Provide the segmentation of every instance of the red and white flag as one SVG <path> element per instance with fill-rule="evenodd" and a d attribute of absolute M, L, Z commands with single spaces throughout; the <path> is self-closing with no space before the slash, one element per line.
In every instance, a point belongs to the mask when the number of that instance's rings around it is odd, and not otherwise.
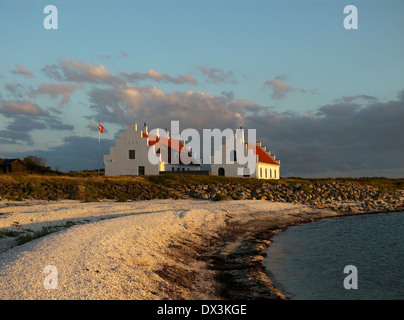
<path fill-rule="evenodd" d="M 104 127 L 99 123 L 99 130 L 102 134 L 103 132 Z"/>

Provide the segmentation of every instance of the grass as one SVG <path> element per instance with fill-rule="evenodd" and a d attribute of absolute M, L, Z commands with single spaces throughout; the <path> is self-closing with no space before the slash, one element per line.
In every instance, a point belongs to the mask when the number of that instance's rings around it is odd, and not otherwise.
<path fill-rule="evenodd" d="M 33 232 L 18 236 L 17 240 L 17 244 L 20 245 L 24 244 L 33 240 L 47 235 L 55 231 L 52 230 L 55 228 L 48 227 L 44 227 L 39 231 Z"/>
<path fill-rule="evenodd" d="M 77 173 L 73 174 L 46 175 L 30 174 L 13 175 L 5 174 L 0 174 L 0 196 L 4 199 L 19 201 L 29 198 L 56 201 L 60 199 L 72 199 L 93 202 L 103 199 L 112 199 L 116 201 L 124 202 L 133 199 L 147 199 L 151 197 L 163 198 L 170 196 L 167 187 L 174 188 L 178 186 L 204 184 L 202 185 L 238 184 L 250 188 L 264 184 L 276 185 L 285 184 L 293 185 L 305 192 L 311 192 L 311 185 L 334 182 L 357 183 L 376 187 L 383 191 L 399 189 L 404 189 L 404 179 L 391 179 L 382 177 L 344 178 L 326 178 L 306 179 L 297 177 L 283 178 L 276 180 L 264 180 L 252 178 L 236 178 L 202 175 L 192 175 L 170 174 L 151 176 L 107 176 L 87 173 L 83 174 Z"/>
<path fill-rule="evenodd" d="M 6 230 L 0 230 L 0 239 L 6 237 L 15 237 L 19 236 L 22 232 L 23 231 Z"/>

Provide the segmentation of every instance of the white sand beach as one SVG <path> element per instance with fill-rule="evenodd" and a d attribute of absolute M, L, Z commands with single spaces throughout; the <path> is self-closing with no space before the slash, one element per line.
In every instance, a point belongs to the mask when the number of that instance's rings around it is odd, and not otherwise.
<path fill-rule="evenodd" d="M 273 221 L 272 225 L 292 223 L 295 219 L 338 215 L 334 212 L 315 210 L 303 205 L 254 200 L 227 201 L 177 200 L 159 200 L 124 202 L 101 201 L 101 202 L 49 201 L 0 202 L 0 255 L 0 299 L 178 299 L 219 299 L 215 282 L 215 271 L 207 268 L 207 260 L 192 258 L 198 251 L 198 246 L 206 246 L 208 239 L 216 239 L 229 222 L 241 226 L 250 221 Z M 43 272 L 48 264 L 57 268 L 57 289 L 46 289 L 44 284 L 47 274 Z M 52 230 L 50 233 L 17 246 L 17 239 L 23 235 L 31 235 L 42 230 Z M 185 280 L 192 275 L 192 281 L 184 283 L 170 280 L 179 272 Z M 223 250 L 231 251 L 238 245 L 237 241 L 227 244 Z M 252 232 L 247 228 L 244 233 Z"/>

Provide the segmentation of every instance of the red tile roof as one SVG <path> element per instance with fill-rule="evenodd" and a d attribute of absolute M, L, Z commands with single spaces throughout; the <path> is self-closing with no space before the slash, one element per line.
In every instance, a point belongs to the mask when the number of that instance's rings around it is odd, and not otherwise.
<path fill-rule="evenodd" d="M 149 145 L 153 145 L 160 142 L 160 148 L 166 149 L 173 149 L 180 153 L 183 152 L 187 152 L 184 147 L 179 140 L 170 139 L 165 137 L 150 135 L 142 131 L 142 138 L 149 138 Z M 258 153 L 258 162 L 261 162 L 271 164 L 280 165 L 270 157 L 261 147 L 254 145 L 246 143 L 248 149 L 252 150 L 254 155 Z M 171 152 L 168 152 L 168 162 L 171 163 Z M 201 164 L 192 160 L 191 165 L 199 165 Z M 182 164 L 181 161 L 180 159 L 180 164 Z M 159 151 L 156 152 L 159 153 Z"/>
<path fill-rule="evenodd" d="M 147 134 L 149 133 L 142 132 L 142 137 L 145 138 L 149 138 L 149 145 L 153 146 L 154 145 L 158 143 L 159 143 L 159 149 L 156 153 L 160 153 L 160 149 L 164 149 L 167 150 L 168 156 L 168 163 L 171 163 L 171 149 L 173 149 L 179 153 L 179 154 L 183 154 L 186 156 L 187 152 L 189 157 L 191 157 L 191 156 L 179 140 L 158 136 L 152 135 Z M 196 161 L 197 160 L 192 158 L 190 165 L 195 165 L 199 166 L 201 164 Z M 179 160 L 179 164 L 183 164 L 180 156 Z"/>
<path fill-rule="evenodd" d="M 246 143 L 249 150 L 252 150 L 254 155 L 257 154 L 258 156 L 258 162 L 269 163 L 269 164 L 280 165 L 272 159 L 261 147 L 254 145 Z"/>

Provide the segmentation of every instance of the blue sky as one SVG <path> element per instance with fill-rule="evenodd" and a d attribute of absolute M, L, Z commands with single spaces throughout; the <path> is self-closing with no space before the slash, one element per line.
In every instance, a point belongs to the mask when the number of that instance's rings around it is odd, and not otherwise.
<path fill-rule="evenodd" d="M 103 137 L 103 151 L 107 152 L 115 137 L 131 122 L 148 122 L 151 127 L 168 127 L 171 120 L 179 120 L 182 128 L 235 128 L 240 125 L 257 129 L 257 135 L 282 160 L 282 170 L 285 175 L 316 176 L 344 176 L 367 175 L 404 176 L 404 167 L 399 161 L 381 160 L 373 155 L 374 150 L 383 150 L 385 156 L 404 156 L 402 123 L 403 118 L 404 62 L 404 2 L 400 0 L 374 1 L 307 0 L 265 1 L 174 1 L 8 1 L 0 0 L 0 158 L 34 154 L 46 157 L 50 166 L 59 166 L 64 170 L 79 170 L 97 166 L 97 160 L 87 153 L 99 136 L 91 124 L 101 120 L 107 130 Z M 44 6 L 54 4 L 58 10 L 58 30 L 47 30 L 43 28 Z M 343 29 L 345 5 L 355 5 L 358 10 L 359 29 L 354 30 Z M 378 117 L 388 109 L 390 117 Z M 68 149 L 69 159 L 60 155 Z M 348 126 L 343 130 L 337 130 L 341 124 Z M 347 141 L 337 147 L 336 141 Z"/>

